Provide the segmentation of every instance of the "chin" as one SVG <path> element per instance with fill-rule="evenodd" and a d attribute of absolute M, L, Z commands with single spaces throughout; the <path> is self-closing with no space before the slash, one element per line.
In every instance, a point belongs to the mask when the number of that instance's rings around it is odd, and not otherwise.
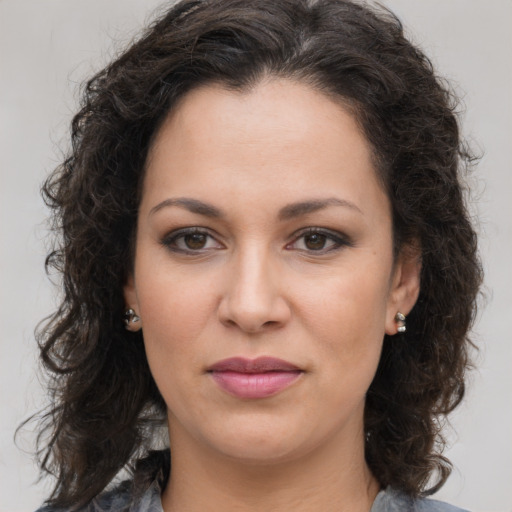
<path fill-rule="evenodd" d="M 307 445 L 311 443 L 311 436 L 307 436 L 304 431 L 298 429 L 294 432 L 289 428 L 294 422 L 286 422 L 282 425 L 275 421 L 270 424 L 266 422 L 257 422 L 253 420 L 244 425 L 234 424 L 228 431 L 219 429 L 214 436 L 208 436 L 207 441 L 213 449 L 232 459 L 252 465 L 276 464 L 295 459 L 308 451 Z"/>
<path fill-rule="evenodd" d="M 250 440 L 244 443 L 230 444 L 227 446 L 218 446 L 217 449 L 220 449 L 224 455 L 243 464 L 256 466 L 273 465 L 290 461 L 300 456 L 302 450 L 288 444 L 285 445 L 280 439 L 273 442 L 267 439 L 258 444 Z"/>

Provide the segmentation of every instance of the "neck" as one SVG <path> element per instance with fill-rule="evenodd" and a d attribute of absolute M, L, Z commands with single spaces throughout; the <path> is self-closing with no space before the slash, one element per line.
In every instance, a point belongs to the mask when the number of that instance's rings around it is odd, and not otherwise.
<path fill-rule="evenodd" d="M 379 484 L 366 465 L 364 457 L 364 442 L 362 437 L 349 443 L 327 445 L 299 458 L 267 464 L 235 460 L 199 446 L 194 442 L 181 441 L 173 444 L 171 452 L 171 476 L 162 497 L 162 504 L 165 512 L 176 512 L 186 510 L 190 512 L 202 512 L 213 509 L 225 512 L 258 512 L 271 510 L 275 512 L 310 512 L 314 511 L 331 512 L 368 512 L 379 490 Z"/>

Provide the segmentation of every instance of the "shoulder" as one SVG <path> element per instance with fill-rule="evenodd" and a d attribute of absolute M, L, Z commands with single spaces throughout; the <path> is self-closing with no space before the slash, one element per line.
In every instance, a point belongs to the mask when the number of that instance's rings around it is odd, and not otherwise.
<path fill-rule="evenodd" d="M 132 481 L 125 481 L 114 488 L 101 494 L 85 507 L 80 509 L 80 512 L 162 512 L 162 508 L 160 496 L 160 487 L 155 481 L 141 497 L 135 498 L 132 491 Z M 48 506 L 44 506 L 35 512 L 69 512 L 68 509 L 55 508 Z"/>
<path fill-rule="evenodd" d="M 469 512 L 441 501 L 425 498 L 412 498 L 400 492 L 388 487 L 387 489 L 382 491 L 378 494 L 370 512 L 401 512 L 405 511 L 412 512 Z"/>

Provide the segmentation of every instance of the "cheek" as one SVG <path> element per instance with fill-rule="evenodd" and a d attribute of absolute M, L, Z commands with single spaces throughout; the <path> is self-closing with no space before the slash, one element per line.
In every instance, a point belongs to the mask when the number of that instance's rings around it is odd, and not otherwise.
<path fill-rule="evenodd" d="M 379 361 L 385 330 L 389 274 L 383 271 L 383 267 L 369 265 L 362 271 L 356 266 L 350 271 L 334 275 L 315 286 L 308 286 L 299 291 L 304 298 L 298 316 L 303 319 L 304 324 L 309 333 L 309 337 L 315 340 L 316 349 L 322 352 L 321 360 L 328 363 L 330 380 L 343 381 L 342 386 L 357 386 L 362 389 L 371 382 Z"/>
<path fill-rule="evenodd" d="M 146 349 L 151 367 L 159 368 L 160 366 L 175 367 L 183 363 L 186 358 L 194 358 L 199 351 L 194 348 L 211 318 L 216 305 L 214 296 L 201 278 L 191 280 L 183 272 L 167 269 L 159 273 L 151 270 L 158 268 L 154 265 L 144 265 L 142 260 L 138 277 L 138 300 L 143 326 L 143 332 Z"/>
<path fill-rule="evenodd" d="M 199 344 L 199 340 L 204 338 L 204 331 L 210 306 L 207 295 L 197 291 L 192 287 L 185 289 L 175 282 L 171 283 L 160 282 L 145 288 L 140 297 L 144 344 L 149 366 L 154 379 L 168 407 L 172 410 L 186 410 L 188 405 L 196 399 L 191 379 L 202 373 L 208 348 Z"/>
<path fill-rule="evenodd" d="M 326 334 L 335 332 L 351 337 L 366 337 L 371 338 L 384 333 L 388 296 L 388 274 L 381 272 L 371 267 L 367 267 L 363 272 L 358 268 L 330 276 L 318 283 L 310 283 L 298 290 L 297 294 L 303 297 L 300 316 L 305 317 L 310 324 L 315 324 L 317 330 Z"/>

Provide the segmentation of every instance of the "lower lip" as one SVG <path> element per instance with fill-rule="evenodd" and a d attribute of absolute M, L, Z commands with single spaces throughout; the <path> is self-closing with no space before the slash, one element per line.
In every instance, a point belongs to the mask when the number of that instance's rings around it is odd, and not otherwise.
<path fill-rule="evenodd" d="M 256 399 L 268 397 L 276 394 L 288 387 L 299 378 L 302 373 L 301 371 L 276 371 L 260 373 L 243 373 L 228 371 L 213 371 L 211 375 L 219 387 L 230 394 L 240 398 Z"/>

